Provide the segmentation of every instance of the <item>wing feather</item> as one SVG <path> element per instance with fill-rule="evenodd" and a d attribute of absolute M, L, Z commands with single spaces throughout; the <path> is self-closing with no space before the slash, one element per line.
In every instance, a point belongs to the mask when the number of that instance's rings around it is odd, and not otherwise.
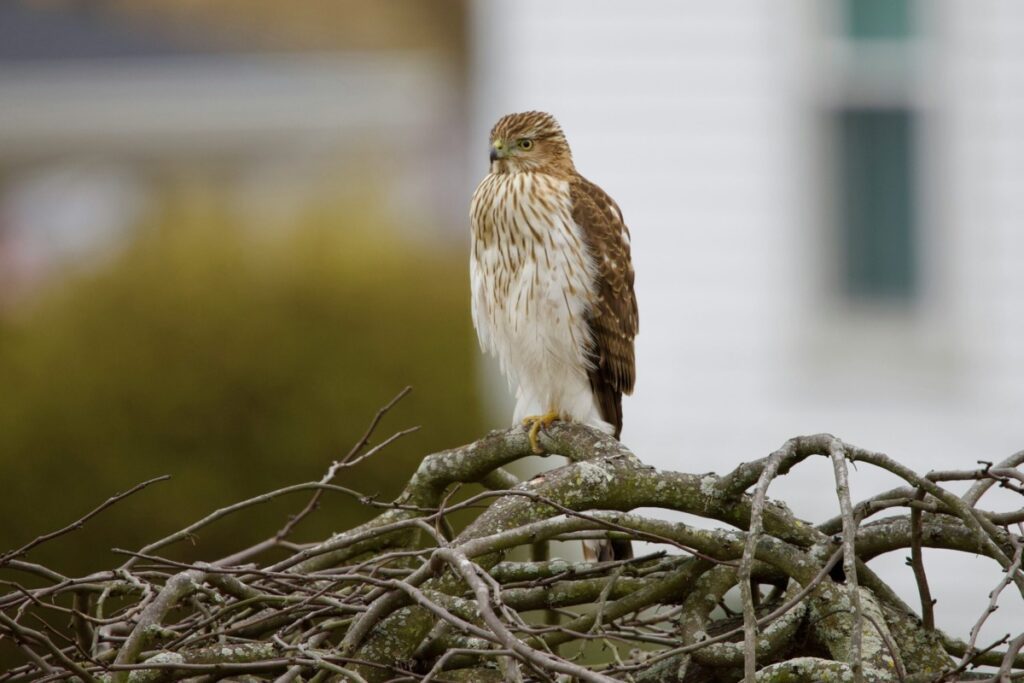
<path fill-rule="evenodd" d="M 588 311 L 588 322 L 593 347 L 589 350 L 593 366 L 590 371 L 590 381 L 605 419 L 614 426 L 618 437 L 622 424 L 621 394 L 632 394 L 635 382 L 634 338 L 638 332 L 638 311 L 634 288 L 634 272 L 631 260 L 629 233 L 617 204 L 598 186 L 577 175 L 570 182 L 573 218 L 583 236 L 596 268 L 596 297 Z"/>

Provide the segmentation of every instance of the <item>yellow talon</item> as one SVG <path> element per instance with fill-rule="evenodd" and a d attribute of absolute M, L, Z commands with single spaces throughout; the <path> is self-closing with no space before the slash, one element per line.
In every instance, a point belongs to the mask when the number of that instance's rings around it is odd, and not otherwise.
<path fill-rule="evenodd" d="M 545 451 L 539 444 L 537 440 L 538 434 L 540 429 L 549 425 L 560 418 L 559 413 L 554 411 L 550 411 L 542 415 L 536 416 L 529 416 L 523 419 L 522 424 L 525 426 L 530 424 L 529 434 L 529 438 L 532 450 L 536 454 L 543 454 Z"/>

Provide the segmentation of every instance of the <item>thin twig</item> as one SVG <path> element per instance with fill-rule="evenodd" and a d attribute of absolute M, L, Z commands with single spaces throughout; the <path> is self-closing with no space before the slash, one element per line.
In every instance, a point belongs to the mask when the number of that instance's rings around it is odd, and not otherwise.
<path fill-rule="evenodd" d="M 964 667 L 970 660 L 972 655 L 976 653 L 975 646 L 981 630 L 986 621 L 998 608 L 998 599 L 1002 592 L 1012 580 L 1014 573 L 1020 569 L 1024 555 L 1024 540 L 1019 537 L 1013 537 L 1010 542 L 1016 547 L 1012 563 L 996 586 L 989 594 L 989 601 L 985 609 L 974 625 L 971 630 L 967 648 L 960 663 Z"/>
<path fill-rule="evenodd" d="M 831 443 L 829 449 L 834 471 L 837 494 L 843 519 L 843 527 L 844 569 L 846 585 L 854 620 L 852 632 L 850 636 L 850 663 L 855 683 L 863 683 L 862 641 L 863 617 L 857 579 L 855 539 L 856 541 L 857 522 L 854 518 L 849 486 L 845 451 L 841 442 L 837 439 Z"/>
<path fill-rule="evenodd" d="M 170 475 L 162 475 L 137 484 L 127 491 L 115 494 L 86 514 L 75 521 L 58 530 L 39 536 L 28 543 L 15 550 L 10 551 L 0 556 L 0 568 L 12 560 L 25 554 L 30 550 L 41 544 L 82 528 L 89 520 L 111 506 L 135 493 L 144 489 L 152 484 L 170 479 Z"/>
<path fill-rule="evenodd" d="M 931 594 L 923 562 L 922 543 L 922 511 L 915 507 L 911 509 L 911 563 L 921 602 L 922 618 L 923 627 L 928 631 L 933 631 L 935 627 L 934 616 L 934 601 Z M 918 489 L 915 500 L 923 500 L 925 493 L 922 489 Z"/>
<path fill-rule="evenodd" d="M 743 612 L 744 656 L 744 683 L 755 683 L 756 665 L 756 649 L 757 627 L 755 609 L 752 595 L 751 576 L 756 549 L 763 523 L 763 515 L 768 487 L 775 476 L 782 461 L 793 450 L 793 442 L 791 441 L 770 455 L 758 479 L 751 505 L 750 520 L 742 558 L 737 573 L 737 579 L 740 587 Z"/>

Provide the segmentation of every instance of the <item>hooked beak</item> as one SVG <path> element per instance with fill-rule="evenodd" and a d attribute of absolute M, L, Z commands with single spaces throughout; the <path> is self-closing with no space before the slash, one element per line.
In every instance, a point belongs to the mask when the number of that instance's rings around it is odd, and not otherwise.
<path fill-rule="evenodd" d="M 489 158 L 491 162 L 496 161 L 505 157 L 505 144 L 500 140 L 495 140 L 491 146 Z"/>

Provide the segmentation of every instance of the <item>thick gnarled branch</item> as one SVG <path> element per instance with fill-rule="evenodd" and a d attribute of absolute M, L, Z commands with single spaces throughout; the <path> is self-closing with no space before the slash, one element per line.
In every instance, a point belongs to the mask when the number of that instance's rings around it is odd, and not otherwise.
<path fill-rule="evenodd" d="M 15 584 L 0 599 L 0 634 L 23 652 L 25 662 L 0 677 L 0 682 L 76 676 L 81 680 L 161 681 L 246 674 L 272 680 L 428 681 L 551 680 L 560 675 L 588 681 L 670 681 L 969 680 L 975 665 L 990 665 L 1004 679 L 1024 672 L 1023 635 L 992 645 L 960 642 L 936 630 L 926 604 L 925 623 L 865 564 L 892 550 L 910 549 L 922 596 L 929 595 L 920 548 L 942 548 L 986 555 L 1004 571 L 989 608 L 1007 586 L 1022 586 L 1020 510 L 996 513 L 978 508 L 985 491 L 994 484 L 1015 490 L 1023 455 L 974 470 L 919 474 L 889 458 L 823 434 L 793 438 L 767 457 L 742 464 L 724 475 L 662 471 L 645 465 L 621 443 L 587 427 L 556 423 L 540 436 L 545 449 L 570 461 L 522 483 L 502 468 L 533 453 L 525 430 L 494 431 L 477 442 L 427 456 L 394 502 L 383 504 L 333 482 L 349 463 L 378 452 L 367 443 L 384 409 L 358 444 L 317 482 L 289 486 L 211 513 L 183 530 L 145 546 L 117 569 L 74 579 L 28 561 L 35 541 L 6 556 L 7 570 L 49 584 L 35 589 Z M 261 543 L 207 563 L 181 564 L 157 554 L 200 528 L 269 499 L 297 493 L 312 495 L 295 517 Z M 828 458 L 835 473 L 838 516 L 829 520 L 802 520 L 768 495 L 770 483 L 814 456 Z M 382 509 L 375 519 L 311 545 L 288 541 L 295 525 L 327 495 L 352 495 Z M 626 562 L 591 563 L 568 559 L 523 560 L 525 548 L 561 541 L 573 552 L 579 539 L 598 535 L 647 541 L 661 550 Z M 850 498 L 846 461 L 881 467 L 902 478 L 907 485 L 856 503 Z M 661 520 L 636 512 L 643 507 L 681 511 L 715 523 L 710 527 Z M 961 498 L 942 486 L 953 479 L 978 482 Z M 452 503 L 454 489 L 475 483 L 489 489 Z M 464 529 L 451 530 L 453 512 L 476 514 Z M 872 514 L 897 508 L 907 513 L 871 521 Z M 65 529 L 38 538 L 56 539 Z"/>

